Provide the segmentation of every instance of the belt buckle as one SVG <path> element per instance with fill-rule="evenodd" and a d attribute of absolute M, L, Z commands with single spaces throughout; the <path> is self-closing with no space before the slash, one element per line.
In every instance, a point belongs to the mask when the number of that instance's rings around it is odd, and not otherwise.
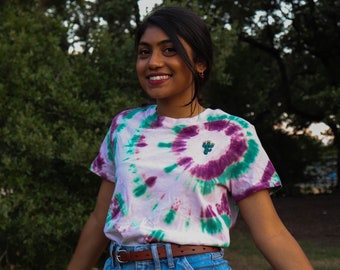
<path fill-rule="evenodd" d="M 115 259 L 116 259 L 118 263 L 128 263 L 128 261 L 125 261 L 121 260 L 120 256 L 122 255 L 119 253 L 129 253 L 127 252 L 129 251 L 125 250 L 118 249 L 117 252 L 114 253 L 115 257 Z"/>

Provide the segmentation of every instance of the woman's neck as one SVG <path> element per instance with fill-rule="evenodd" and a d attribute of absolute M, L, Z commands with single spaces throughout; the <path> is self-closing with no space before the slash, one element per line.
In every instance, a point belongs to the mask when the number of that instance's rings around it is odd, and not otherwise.
<path fill-rule="evenodd" d="M 199 104 L 199 102 L 195 100 L 191 104 L 185 105 L 179 105 L 179 106 L 168 104 L 161 104 L 157 103 L 157 113 L 161 116 L 165 116 L 173 118 L 188 118 L 193 117 L 199 114 L 205 110 L 205 108 Z"/>

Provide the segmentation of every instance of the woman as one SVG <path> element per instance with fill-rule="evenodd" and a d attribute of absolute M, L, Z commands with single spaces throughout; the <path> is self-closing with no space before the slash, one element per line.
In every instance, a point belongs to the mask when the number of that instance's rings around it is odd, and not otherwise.
<path fill-rule="evenodd" d="M 231 269 L 222 251 L 230 245 L 229 231 L 235 220 L 239 209 L 251 232 L 257 246 L 275 269 L 312 269 L 311 265 L 298 244 L 282 223 L 273 206 L 269 191 L 281 187 L 279 178 L 258 139 L 254 127 L 245 120 L 222 111 L 205 108 L 199 103 L 199 95 L 210 74 L 212 63 L 212 45 L 208 28 L 198 16 L 185 9 L 174 7 L 164 7 L 154 11 L 143 22 L 136 35 L 137 58 L 136 67 L 140 85 L 157 104 L 123 111 L 115 117 L 96 157 L 91 166 L 91 170 L 103 179 L 95 208 L 84 228 L 68 269 L 91 269 L 110 240 L 110 255 L 103 269 Z"/>

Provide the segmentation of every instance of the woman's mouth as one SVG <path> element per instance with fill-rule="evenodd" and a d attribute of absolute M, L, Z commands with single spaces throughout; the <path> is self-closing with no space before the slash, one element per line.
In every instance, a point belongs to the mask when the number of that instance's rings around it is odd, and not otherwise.
<path fill-rule="evenodd" d="M 150 84 L 160 84 L 168 80 L 171 76 L 169 75 L 151 75 L 147 77 L 149 81 Z"/>

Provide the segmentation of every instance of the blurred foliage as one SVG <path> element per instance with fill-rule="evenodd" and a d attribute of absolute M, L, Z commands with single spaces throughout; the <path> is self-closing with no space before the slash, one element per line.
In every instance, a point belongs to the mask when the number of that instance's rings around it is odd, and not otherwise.
<path fill-rule="evenodd" d="M 101 142 L 115 113 L 127 107 L 139 105 L 139 87 L 129 82 L 134 78 L 134 52 L 131 48 L 131 38 L 120 38 L 120 43 L 113 46 L 116 36 L 104 29 L 93 29 L 93 38 L 88 43 L 94 53 L 70 54 L 60 46 L 60 37 L 65 36 L 69 30 L 59 17 L 33 6 L 29 8 L 7 4 L 0 10 L 0 94 L 1 98 L 0 121 L 1 150 L 0 185 L 5 191 L 0 196 L 0 254 L 2 264 L 16 264 L 18 269 L 63 269 L 70 258 L 81 229 L 94 203 L 100 180 L 89 172 L 89 165 L 97 153 Z"/>
<path fill-rule="evenodd" d="M 84 0 L 2 0 L 0 4 L 0 125 L 0 268 L 8 269 L 12 265 L 19 269 L 63 269 L 72 255 L 81 229 L 93 206 L 100 180 L 88 170 L 113 116 L 123 109 L 140 105 L 146 101 L 135 75 L 134 31 L 140 22 L 137 1 L 109 0 L 88 1 Z M 236 1 L 168 1 L 163 3 L 189 7 L 203 17 L 210 26 L 215 48 L 215 65 L 211 80 L 204 93 L 206 106 L 219 107 L 230 113 L 244 117 L 255 124 L 264 146 L 279 172 L 287 189 L 303 176 L 303 168 L 325 154 L 339 154 L 339 34 L 339 5 L 333 1 L 278 1 Z M 335 136 L 334 144 L 325 149 L 317 140 L 297 133 L 288 135 L 274 127 L 287 120 L 298 131 L 303 131 L 312 122 L 322 121 L 330 126 L 330 133 Z"/>

